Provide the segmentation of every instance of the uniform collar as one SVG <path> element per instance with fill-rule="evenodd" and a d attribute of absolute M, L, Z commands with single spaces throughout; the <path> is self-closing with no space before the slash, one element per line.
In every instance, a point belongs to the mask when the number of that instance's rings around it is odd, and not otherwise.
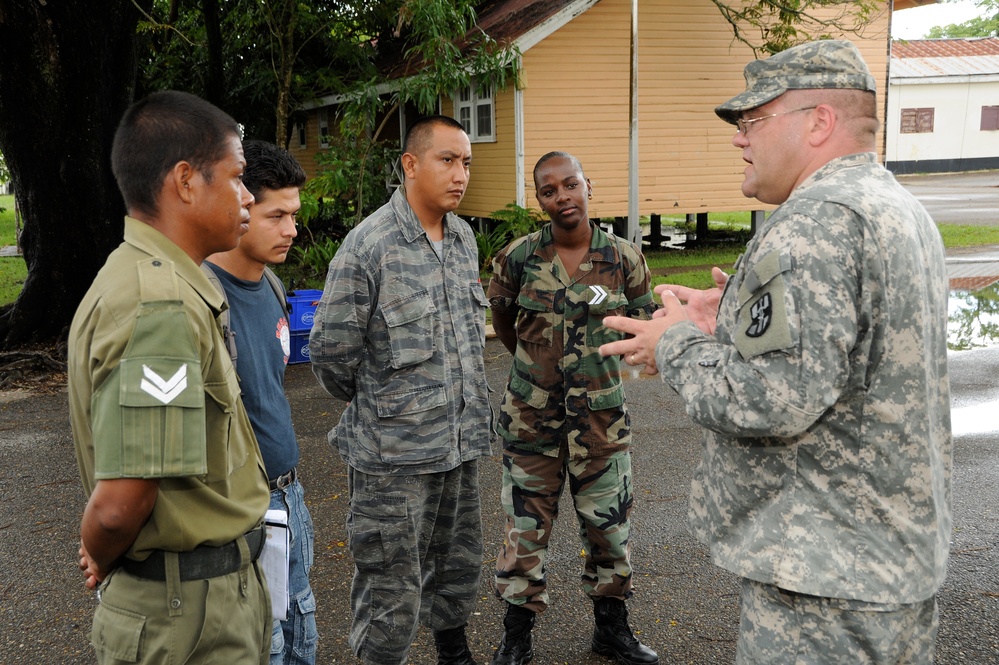
<path fill-rule="evenodd" d="M 403 234 L 408 242 L 412 242 L 421 236 L 426 235 L 426 232 L 406 198 L 405 185 L 397 188 L 390 200 L 390 204 Z M 446 213 L 444 217 L 444 235 L 455 235 L 453 218 L 458 217 L 453 213 Z"/>
<path fill-rule="evenodd" d="M 845 168 L 876 164 L 878 163 L 876 153 L 871 152 L 869 153 L 857 153 L 835 158 L 829 161 L 807 177 L 796 189 L 803 189 L 814 185 L 833 174 Z"/>
<path fill-rule="evenodd" d="M 597 261 L 612 263 L 616 261 L 614 248 L 609 236 L 599 225 L 590 220 L 589 224 L 592 230 L 590 247 L 582 263 Z M 534 254 L 538 255 L 543 261 L 553 262 L 556 253 L 553 240 L 552 223 L 548 222 L 541 230 L 538 244 L 534 249 Z"/>
<path fill-rule="evenodd" d="M 197 264 L 177 245 L 155 228 L 136 219 L 126 216 L 125 220 L 124 241 L 151 256 L 160 257 L 171 262 L 177 275 L 194 289 L 210 307 L 216 316 L 222 311 L 224 300 L 222 295 L 208 280 Z"/>

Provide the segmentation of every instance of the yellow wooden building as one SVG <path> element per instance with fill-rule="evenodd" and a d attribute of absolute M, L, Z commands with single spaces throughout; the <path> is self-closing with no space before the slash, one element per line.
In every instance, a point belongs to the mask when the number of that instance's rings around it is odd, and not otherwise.
<path fill-rule="evenodd" d="M 731 29 L 714 4 L 705 0 L 524 0 L 496 0 L 481 11 L 478 24 L 496 40 L 516 43 L 521 53 L 517 83 L 481 99 L 469 89 L 441 101 L 441 111 L 462 121 L 472 140 L 473 162 L 471 180 L 459 214 L 486 218 L 510 203 L 537 208 L 531 171 L 539 156 L 559 149 L 577 155 L 593 185 L 590 218 L 621 218 L 629 216 L 629 192 L 637 192 L 631 212 L 643 216 L 750 210 L 762 206 L 743 197 L 740 188 L 744 166 L 740 151 L 731 144 L 735 128 L 717 119 L 712 108 L 744 89 L 743 68 L 754 56 L 748 47 L 733 40 Z M 881 13 L 860 35 L 832 35 L 856 42 L 878 82 L 882 112 L 888 77 L 890 0 Z M 336 99 L 331 97 L 308 104 L 306 121 L 289 148 L 312 175 L 323 132 L 333 131 Z M 632 76 L 632 20 L 637 7 L 636 76 Z M 402 113 L 388 138 L 397 142 L 406 120 Z M 637 94 L 637 119 L 631 122 L 633 77 Z"/>

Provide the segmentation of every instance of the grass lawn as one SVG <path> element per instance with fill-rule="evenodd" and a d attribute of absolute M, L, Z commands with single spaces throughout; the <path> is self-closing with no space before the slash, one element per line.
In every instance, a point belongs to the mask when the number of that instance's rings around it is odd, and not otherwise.
<path fill-rule="evenodd" d="M 0 247 L 15 244 L 14 200 L 13 195 L 0 195 L 0 227 Z"/>
<path fill-rule="evenodd" d="M 709 288 L 714 285 L 710 275 L 710 267 L 717 266 L 730 273 L 732 265 L 745 248 L 743 244 L 721 244 L 704 249 L 659 251 L 646 253 L 646 259 L 653 274 L 652 282 L 653 286 L 665 283 L 675 284 L 695 288 Z M 999 245 L 999 227 L 968 225 L 938 224 L 946 248 L 951 249 L 993 245 Z M 712 232 L 716 229 L 712 221 Z"/>
<path fill-rule="evenodd" d="M 950 249 L 999 244 L 999 227 L 969 225 L 939 224 L 938 226 L 946 248 Z"/>
<path fill-rule="evenodd" d="M 27 275 L 26 263 L 22 257 L 0 257 L 0 306 L 14 301 L 20 292 Z M 10 195 L 0 196 L 0 247 L 15 245 L 14 197 Z"/>
<path fill-rule="evenodd" d="M 730 273 L 735 260 L 745 250 L 743 241 L 729 241 L 714 243 L 705 248 L 646 252 L 646 259 L 653 274 L 652 285 L 668 283 L 698 288 L 708 288 L 714 285 L 710 276 L 711 266 L 718 266 Z M 941 224 L 939 228 L 946 247 L 951 249 L 989 245 L 999 245 L 999 227 Z M 0 257 L 0 305 L 13 302 L 20 292 L 26 277 L 25 261 L 20 257 Z M 712 232 L 722 238 L 743 238 L 750 228 L 749 212 L 721 214 L 710 222 Z M 0 196 L 0 239 L 0 247 L 15 244 L 14 229 L 13 196 Z M 680 216 L 675 218 L 663 217 L 663 225 L 683 225 L 686 217 Z"/>

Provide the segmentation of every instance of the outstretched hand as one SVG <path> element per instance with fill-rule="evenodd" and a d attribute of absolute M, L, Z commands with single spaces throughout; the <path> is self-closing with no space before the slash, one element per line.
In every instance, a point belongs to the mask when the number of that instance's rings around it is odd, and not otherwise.
<path fill-rule="evenodd" d="M 603 325 L 632 336 L 626 339 L 602 345 L 599 349 L 602 356 L 621 355 L 626 363 L 633 366 L 644 365 L 643 373 L 653 375 L 658 373 L 655 356 L 656 347 L 663 333 L 677 323 L 689 319 L 686 309 L 672 292 L 665 290 L 656 289 L 663 301 L 663 308 L 657 311 L 651 320 L 640 320 L 618 316 L 605 317 Z"/>
<path fill-rule="evenodd" d="M 678 285 L 665 284 L 655 287 L 655 292 L 665 300 L 665 292 L 672 292 L 680 302 L 685 303 L 684 308 L 689 319 L 701 330 L 707 334 L 713 335 L 715 331 L 718 308 L 723 291 L 729 276 L 717 267 L 713 267 L 712 276 L 716 286 L 705 290 L 694 289 Z M 666 316 L 665 310 L 659 310 L 653 316 Z"/>

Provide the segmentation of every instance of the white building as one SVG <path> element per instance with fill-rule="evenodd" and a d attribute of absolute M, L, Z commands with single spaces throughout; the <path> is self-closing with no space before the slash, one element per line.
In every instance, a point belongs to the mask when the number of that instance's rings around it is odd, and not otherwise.
<path fill-rule="evenodd" d="M 999 38 L 977 38 L 973 39 L 941 39 L 898 41 L 892 43 L 889 70 L 889 86 L 887 98 L 885 159 L 887 168 L 898 174 L 968 171 L 999 168 Z"/>

